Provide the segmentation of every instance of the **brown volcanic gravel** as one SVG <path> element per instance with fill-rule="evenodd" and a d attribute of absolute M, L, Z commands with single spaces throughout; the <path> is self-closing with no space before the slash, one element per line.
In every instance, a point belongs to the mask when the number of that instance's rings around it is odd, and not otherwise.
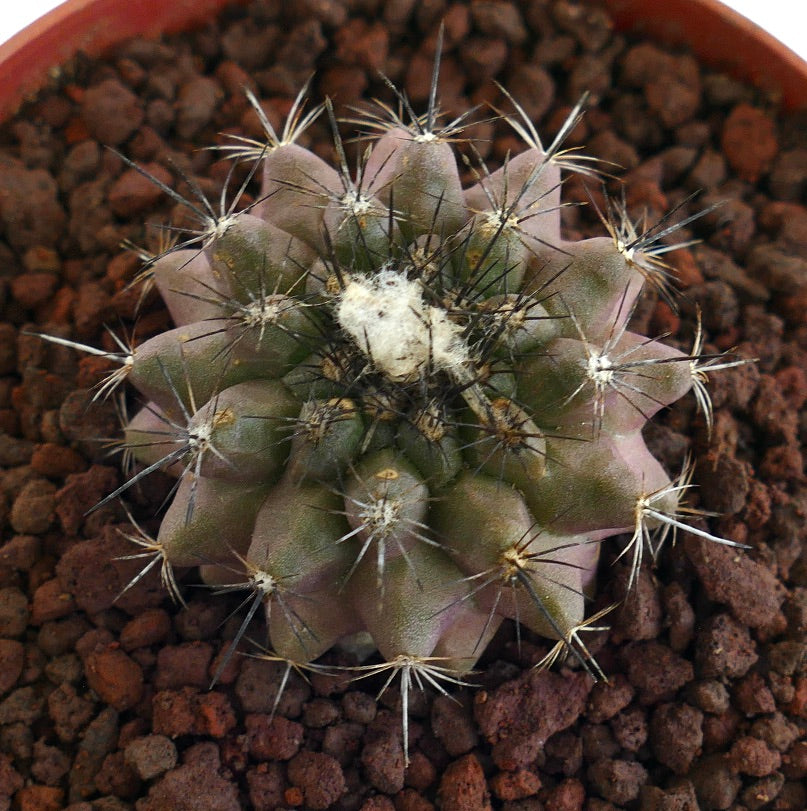
<path fill-rule="evenodd" d="M 804 479 L 807 383 L 807 148 L 804 117 L 778 117 L 776 102 L 726 76 L 703 70 L 689 54 L 617 36 L 603 11 L 567 1 L 262 0 L 247 8 L 233 8 L 200 31 L 159 42 L 131 41 L 102 62 L 77 56 L 55 84 L 0 130 L 0 792 L 0 810 L 141 811 L 331 808 L 346 811 L 586 811 L 803 810 L 807 805 L 807 646 L 807 490 Z M 610 681 L 595 685 L 581 672 L 530 670 L 548 648 L 529 634 L 518 651 L 512 626 L 504 627 L 480 665 L 479 687 L 449 698 L 414 694 L 410 702 L 410 767 L 404 770 L 399 708 L 393 690 L 376 699 L 376 685 L 315 676 L 309 685 L 293 672 L 275 710 L 282 665 L 236 655 L 207 690 L 240 619 L 229 615 L 237 602 L 186 587 L 187 608 L 170 605 L 154 572 L 116 601 L 138 563 L 113 559 L 131 552 L 124 513 L 116 505 L 85 514 L 120 478 L 101 440 L 116 436 L 117 418 L 111 402 L 91 403 L 91 388 L 108 366 L 26 335 L 38 330 L 114 349 L 101 325 L 118 324 L 131 335 L 139 294 L 126 288 L 139 264 L 121 240 L 155 246 L 155 232 L 143 223 L 184 222 L 171 204 L 106 146 L 114 147 L 181 191 L 188 175 L 215 196 L 229 165 L 200 146 L 226 142 L 221 133 L 261 136 L 241 88 L 251 87 L 277 122 L 310 72 L 340 110 L 370 96 L 389 97 L 376 72 L 381 69 L 420 105 L 426 98 L 438 23 L 443 19 L 446 44 L 439 91 L 448 114 L 500 99 L 493 77 L 509 88 L 549 138 L 585 89 L 590 109 L 570 140 L 624 166 L 625 198 L 633 217 L 658 217 L 698 189 L 703 194 L 684 209 L 724 203 L 692 228 L 702 244 L 670 254 L 683 295 L 678 313 L 648 293 L 634 316 L 642 327 L 689 348 L 701 307 L 709 352 L 732 349 L 759 362 L 712 375 L 715 427 L 710 437 L 690 397 L 672 406 L 647 432 L 653 451 L 672 472 L 693 453 L 701 507 L 721 513 L 711 529 L 752 548 L 744 553 L 689 537 L 665 549 L 657 569 L 642 571 L 635 590 L 611 616 L 612 632 L 588 639 Z M 484 121 L 471 129 L 491 167 L 518 145 L 506 126 Z M 130 491 L 131 510 L 148 528 L 169 485 L 159 474 Z M 626 569 L 604 560 L 597 609 L 625 596 Z M 562 213 L 570 238 L 602 232 L 591 207 L 568 207 Z M 150 297 L 135 320 L 138 340 L 166 327 L 167 315 Z M 313 149 L 330 156 L 328 126 L 322 121 L 309 130 Z M 588 201 L 585 182 L 571 177 L 564 190 L 569 201 Z"/>

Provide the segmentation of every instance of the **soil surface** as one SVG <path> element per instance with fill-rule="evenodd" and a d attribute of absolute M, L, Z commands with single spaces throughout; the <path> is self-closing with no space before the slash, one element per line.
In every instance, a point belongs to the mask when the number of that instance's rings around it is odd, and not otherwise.
<path fill-rule="evenodd" d="M 77 56 L 58 80 L 0 133 L 0 811 L 157 811 L 262 809 L 585 811 L 801 810 L 807 807 L 807 648 L 807 489 L 804 478 L 804 440 L 807 435 L 807 155 L 805 118 L 778 116 L 776 100 L 703 67 L 689 54 L 618 36 L 604 12 L 569 1 L 267 0 L 232 9 L 200 31 L 159 42 L 131 41 L 103 62 Z M 372 96 L 390 99 L 379 69 L 404 89 L 417 107 L 426 101 L 439 21 L 446 22 L 440 96 L 449 116 L 475 105 L 504 105 L 496 78 L 519 100 L 548 141 L 585 90 L 588 110 L 570 143 L 624 168 L 608 188 L 650 224 L 679 204 L 675 219 L 719 201 L 721 205 L 690 226 L 699 243 L 669 254 L 680 295 L 677 312 L 650 291 L 634 316 L 643 330 L 690 349 L 701 309 L 708 353 L 729 350 L 755 362 L 709 375 L 715 422 L 710 434 L 691 396 L 671 407 L 647 430 L 652 450 L 673 474 L 690 453 L 697 463 L 692 503 L 719 516 L 707 519 L 711 531 L 752 547 L 744 552 L 686 536 L 665 547 L 655 569 L 647 563 L 626 600 L 627 569 L 609 543 L 593 611 L 624 599 L 610 617 L 611 630 L 585 638 L 609 680 L 598 684 L 574 667 L 532 670 L 550 646 L 505 626 L 484 657 L 475 686 L 448 697 L 414 692 L 410 702 L 410 767 L 404 768 L 397 691 L 376 695 L 380 685 L 315 674 L 308 683 L 293 672 L 273 714 L 283 665 L 245 655 L 233 656 L 210 691 L 210 679 L 239 624 L 238 599 L 209 594 L 189 571 L 182 582 L 187 608 L 173 606 L 154 571 L 120 595 L 143 561 L 125 559 L 138 551 L 124 536 L 128 518 L 119 503 L 86 512 L 120 482 L 119 458 L 108 452 L 120 429 L 113 401 L 94 401 L 92 388 L 110 367 L 106 361 L 43 342 L 29 333 L 44 332 L 115 350 L 104 324 L 139 341 L 169 325 L 162 304 L 128 286 L 141 263 L 123 240 L 157 251 L 160 224 L 189 225 L 186 214 L 122 160 L 116 149 L 185 194 L 194 181 L 215 200 L 232 164 L 200 146 L 227 143 L 226 135 L 262 136 L 242 89 L 250 87 L 278 123 L 302 84 L 315 71 L 314 97 L 333 96 L 338 114 Z M 131 491 L 126 503 L 145 528 L 151 527 L 170 482 L 156 474 Z M 519 145 L 502 122 L 481 121 L 472 129 L 491 168 Z M 603 233 L 593 206 L 568 206 L 562 213 L 569 238 Z M 602 200 L 598 188 L 572 176 L 564 186 L 568 202 Z M 323 120 L 308 131 L 314 150 L 330 157 L 331 139 Z M 248 636 L 263 638 L 259 622 Z"/>

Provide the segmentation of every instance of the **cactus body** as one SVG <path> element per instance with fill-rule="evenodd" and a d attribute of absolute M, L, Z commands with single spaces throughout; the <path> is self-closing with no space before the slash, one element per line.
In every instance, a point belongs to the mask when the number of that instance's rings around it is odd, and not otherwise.
<path fill-rule="evenodd" d="M 129 378 L 148 403 L 125 428 L 132 454 L 149 469 L 161 466 L 180 480 L 156 543 L 167 567 L 199 566 L 212 585 L 249 588 L 267 613 L 269 645 L 280 658 L 305 666 L 347 635 L 368 631 L 381 657 L 409 683 L 410 671 L 442 679 L 471 669 L 504 618 L 564 645 L 586 663 L 576 635 L 584 625 L 600 543 L 618 533 L 632 533 L 634 576 L 653 529 L 683 528 L 680 503 L 687 485 L 672 481 L 646 447 L 640 431 L 648 418 L 701 382 L 706 364 L 627 328 L 633 302 L 655 269 L 651 241 L 628 247 L 614 235 L 634 230 L 629 223 L 612 223 L 612 236 L 565 242 L 560 233 L 561 168 L 556 145 L 546 151 L 516 104 L 513 128 L 527 140 L 526 149 L 463 190 L 451 135 L 435 126 L 436 110 L 407 124 L 393 114 L 370 149 L 355 179 L 297 144 L 293 125 L 280 140 L 267 123 L 267 146 L 255 151 L 263 184 L 258 205 L 210 224 L 200 249 L 171 251 L 153 263 L 153 278 L 178 326 L 139 345 L 126 360 Z"/>

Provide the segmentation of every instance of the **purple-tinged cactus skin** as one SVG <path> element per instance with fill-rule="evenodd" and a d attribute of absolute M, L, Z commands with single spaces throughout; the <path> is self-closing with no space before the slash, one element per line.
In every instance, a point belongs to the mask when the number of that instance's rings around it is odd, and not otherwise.
<path fill-rule="evenodd" d="M 180 199 L 199 219 L 200 229 L 190 240 L 150 261 L 140 279 L 157 286 L 176 327 L 114 356 L 122 366 L 103 391 L 127 377 L 147 404 L 124 425 L 125 448 L 142 466 L 110 499 L 124 496 L 134 481 L 159 468 L 179 479 L 156 539 L 133 534 L 148 568 L 157 565 L 173 597 L 182 600 L 176 570 L 195 566 L 211 587 L 248 592 L 245 626 L 258 610 L 266 611 L 270 654 L 294 667 L 310 666 L 335 644 L 368 635 L 382 660 L 362 672 L 401 674 L 406 727 L 406 694 L 412 683 L 444 690 L 463 681 L 506 618 L 558 643 L 546 661 L 570 653 L 595 675 L 602 675 L 578 635 L 596 618 L 585 618 L 601 543 L 627 533 L 622 554 L 631 560 L 632 583 L 647 551 L 655 556 L 666 535 L 680 529 L 722 543 L 730 543 L 686 524 L 689 469 L 673 481 L 645 446 L 641 428 L 657 411 L 693 390 L 709 421 L 706 374 L 741 361 L 684 353 L 628 329 L 634 302 L 647 283 L 670 295 L 663 259 L 675 230 L 693 219 L 640 232 L 618 204 L 601 213 L 608 235 L 569 243 L 560 237 L 561 174 L 578 170 L 597 182 L 596 163 L 562 147 L 581 110 L 575 109 L 556 139 L 546 148 L 516 100 L 507 119 L 526 147 L 491 173 L 479 162 L 474 183 L 463 189 L 454 146 L 467 120 L 440 123 L 434 88 L 426 113 L 418 117 L 399 93 L 399 110 L 384 105 L 354 124 L 373 133 L 356 173 L 351 174 L 329 103 L 303 113 L 303 92 L 279 135 L 251 97 L 266 132 L 265 144 L 238 139 L 230 156 L 251 162 L 263 189 L 256 203 L 243 212 Z M 297 141 L 320 113 L 332 119 L 337 163 L 331 166 Z"/>

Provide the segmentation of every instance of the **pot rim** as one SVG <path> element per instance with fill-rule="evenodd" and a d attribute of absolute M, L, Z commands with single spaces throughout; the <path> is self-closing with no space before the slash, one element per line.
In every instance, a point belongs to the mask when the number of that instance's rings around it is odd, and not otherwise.
<path fill-rule="evenodd" d="M 0 122 L 14 114 L 21 104 L 61 75 L 61 67 L 80 50 L 95 56 L 128 38 L 138 35 L 152 37 L 202 25 L 209 16 L 233 0 L 172 0 L 155 4 L 152 0 L 67 0 L 0 46 Z M 726 70 L 737 78 L 751 82 L 789 110 L 807 109 L 807 63 L 785 45 L 744 17 L 717 0 L 666 0 L 662 3 L 643 0 L 596 0 L 611 13 L 619 30 L 635 32 L 674 46 L 689 45 L 697 57 L 713 68 Z"/>

